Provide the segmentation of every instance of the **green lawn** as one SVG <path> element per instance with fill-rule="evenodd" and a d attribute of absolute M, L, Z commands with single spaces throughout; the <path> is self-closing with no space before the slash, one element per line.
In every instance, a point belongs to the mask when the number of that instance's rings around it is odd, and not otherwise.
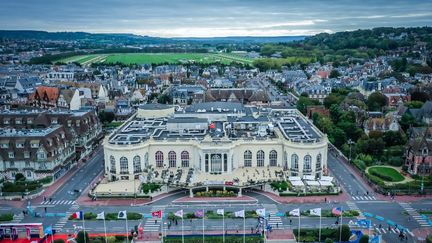
<path fill-rule="evenodd" d="M 374 176 L 378 177 L 383 180 L 387 182 L 399 182 L 404 180 L 404 178 L 396 169 L 387 167 L 386 167 L 375 166 L 368 169 L 368 173 Z"/>
<path fill-rule="evenodd" d="M 172 63 L 172 64 L 193 62 L 198 63 L 204 63 L 208 64 L 215 63 L 229 64 L 233 62 L 237 62 L 247 64 L 252 64 L 252 59 L 233 54 L 222 54 L 200 53 L 120 53 L 116 54 L 84 55 L 79 56 L 75 56 L 59 60 L 57 61 L 66 63 L 75 62 L 82 64 L 95 61 L 98 62 L 112 63 L 135 64 L 153 64 Z"/>

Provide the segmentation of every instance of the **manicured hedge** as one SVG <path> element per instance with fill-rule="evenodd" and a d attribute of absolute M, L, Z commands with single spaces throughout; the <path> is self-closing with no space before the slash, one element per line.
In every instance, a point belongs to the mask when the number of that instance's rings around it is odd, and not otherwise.
<path fill-rule="evenodd" d="M 148 194 L 149 192 L 153 192 L 160 189 L 161 187 L 161 185 L 154 183 L 143 183 L 142 185 L 142 189 L 143 193 Z"/>
<path fill-rule="evenodd" d="M 225 242 L 234 243 L 243 243 L 243 235 L 240 235 L 236 236 L 225 236 Z M 248 243 L 257 243 L 264 242 L 264 240 L 262 236 L 251 236 L 249 235 L 245 237 L 245 242 Z M 205 238 L 205 242 L 214 243 L 222 243 L 223 241 L 223 237 L 221 236 L 206 236 Z M 182 241 L 182 237 L 180 236 L 178 237 L 164 237 L 163 243 L 181 243 Z M 195 236 L 193 237 L 185 237 L 185 242 L 190 243 L 202 243 L 203 241 L 202 236 Z"/>
<path fill-rule="evenodd" d="M 404 177 L 396 170 L 392 168 L 384 167 L 372 167 L 368 169 L 368 173 L 369 173 L 374 176 L 378 177 L 385 181 L 392 182 L 399 182 L 404 180 Z"/>
<path fill-rule="evenodd" d="M 0 222 L 8 221 L 12 221 L 13 219 L 13 214 L 11 213 L 8 213 L 4 214 L 0 214 Z"/>
<path fill-rule="evenodd" d="M 294 193 L 290 192 L 285 193 L 281 192 L 283 193 L 279 193 L 279 196 L 293 196 L 297 197 L 297 196 L 301 197 L 308 196 L 318 196 L 335 195 L 339 195 L 339 192 L 312 192 L 304 194 L 305 193 Z"/>

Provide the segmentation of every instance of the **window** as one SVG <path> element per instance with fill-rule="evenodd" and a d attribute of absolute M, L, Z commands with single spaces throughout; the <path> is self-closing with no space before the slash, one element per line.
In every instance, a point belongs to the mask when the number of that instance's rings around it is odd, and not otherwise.
<path fill-rule="evenodd" d="M 250 150 L 246 150 L 244 153 L 244 166 L 247 167 L 251 167 L 252 165 L 252 152 Z"/>
<path fill-rule="evenodd" d="M 159 151 L 157 151 L 155 155 L 156 167 L 160 168 L 163 167 L 164 157 L 163 152 Z"/>
<path fill-rule="evenodd" d="M 121 157 L 120 160 L 120 173 L 123 174 L 128 174 L 128 159 L 125 157 Z"/>
<path fill-rule="evenodd" d="M 271 150 L 269 154 L 270 166 L 277 166 L 277 152 L 275 150 Z"/>
<path fill-rule="evenodd" d="M 265 155 L 264 151 L 260 150 L 257 153 L 257 166 L 259 167 L 263 167 L 264 165 Z"/>
<path fill-rule="evenodd" d="M 291 169 L 299 170 L 297 169 L 299 168 L 298 161 L 298 156 L 295 154 L 294 153 L 291 157 Z"/>
<path fill-rule="evenodd" d="M 52 118 L 51 123 L 52 124 L 58 124 L 58 122 L 57 118 Z"/>
<path fill-rule="evenodd" d="M 187 151 L 183 151 L 181 154 L 181 161 L 182 167 L 189 167 L 189 153 Z"/>
<path fill-rule="evenodd" d="M 30 158 L 30 152 L 28 151 L 24 151 L 24 158 Z"/>
<path fill-rule="evenodd" d="M 9 119 L 5 119 L 4 122 L 4 124 L 9 124 Z"/>
<path fill-rule="evenodd" d="M 29 118 L 27 120 L 27 124 L 33 124 L 33 119 Z"/>
<path fill-rule="evenodd" d="M 316 164 L 316 170 L 320 170 L 321 168 L 321 162 L 322 158 L 321 154 L 319 154 L 317 155 Z"/>
<path fill-rule="evenodd" d="M 304 161 L 303 170 L 311 170 L 311 161 L 312 159 L 310 155 L 306 155 L 304 158 Z"/>
<path fill-rule="evenodd" d="M 37 155 L 37 159 L 45 159 L 45 154 L 42 150 L 41 152 L 38 152 Z"/>
<path fill-rule="evenodd" d="M 15 166 L 14 161 L 10 161 L 10 167 L 14 167 Z"/>
<path fill-rule="evenodd" d="M 6 142 L 5 142 L 1 144 L 1 148 L 9 148 L 9 144 Z"/>
<path fill-rule="evenodd" d="M 114 156 L 110 156 L 110 170 L 111 168 L 110 172 L 112 173 L 116 173 L 116 165 Z"/>
<path fill-rule="evenodd" d="M 22 120 L 17 118 L 15 121 L 15 124 L 19 124 L 18 125 L 22 124 Z"/>
<path fill-rule="evenodd" d="M 138 155 L 133 158 L 134 173 L 138 173 L 141 172 L 141 160 L 140 155 L 139 157 Z"/>
<path fill-rule="evenodd" d="M 72 126 L 72 121 L 70 120 L 67 121 L 67 126 L 70 127 Z"/>
<path fill-rule="evenodd" d="M 168 153 L 169 167 L 174 168 L 176 167 L 176 153 L 173 151 L 171 151 Z"/>
<path fill-rule="evenodd" d="M 39 142 L 32 142 L 31 144 L 31 148 L 38 148 L 39 146 Z"/>
<path fill-rule="evenodd" d="M 26 167 L 30 167 L 30 162 L 28 161 L 26 161 L 25 164 Z"/>
<path fill-rule="evenodd" d="M 423 148 L 422 153 L 423 156 L 427 156 L 428 152 L 428 150 L 425 146 L 425 148 Z"/>
<path fill-rule="evenodd" d="M 8 157 L 10 158 L 14 158 L 14 152 L 8 152 Z"/>
<path fill-rule="evenodd" d="M 147 168 L 148 166 L 148 154 L 146 151 L 144 158 L 145 167 Z"/>
<path fill-rule="evenodd" d="M 32 177 L 32 172 L 30 171 L 26 171 L 27 176 L 25 176 L 29 178 Z"/>
<path fill-rule="evenodd" d="M 17 142 L 16 144 L 16 148 L 24 148 L 24 142 Z"/>
<path fill-rule="evenodd" d="M 76 120 L 76 126 L 79 127 L 80 127 L 81 120 L 80 122 L 80 120 Z"/>

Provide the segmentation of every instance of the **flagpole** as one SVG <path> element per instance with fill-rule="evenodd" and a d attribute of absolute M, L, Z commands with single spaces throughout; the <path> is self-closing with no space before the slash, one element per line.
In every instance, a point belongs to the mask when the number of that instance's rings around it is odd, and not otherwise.
<path fill-rule="evenodd" d="M 224 209 L 223 211 L 223 243 L 225 243 L 225 230 L 224 215 Z"/>
<path fill-rule="evenodd" d="M 319 231 L 319 242 L 321 242 L 321 229 L 322 225 L 321 227 L 322 223 L 321 225 L 322 220 L 321 222 L 322 217 L 321 214 L 322 214 L 320 210 L 320 216 Z"/>
<path fill-rule="evenodd" d="M 182 243 L 184 243 L 184 229 L 183 216 L 183 211 L 182 213 Z"/>
<path fill-rule="evenodd" d="M 128 243 L 129 242 L 128 237 L 129 236 L 128 229 L 128 223 L 127 210 L 125 214 L 126 214 L 126 243 Z"/>
<path fill-rule="evenodd" d="M 53 233 L 51 229 L 51 237 L 52 235 L 51 239 L 52 237 L 51 243 L 53 243 L 54 242 Z M 51 224 L 51 228 L 52 230 L 52 226 Z"/>
<path fill-rule="evenodd" d="M 105 213 L 104 215 L 103 221 L 104 223 L 104 231 L 106 243 L 108 243 L 107 238 L 106 226 L 105 217 Z"/>
<path fill-rule="evenodd" d="M 243 216 L 244 220 L 242 221 L 244 221 L 243 224 L 244 222 L 243 227 L 243 243 L 245 243 L 245 207 L 243 210 Z"/>
<path fill-rule="evenodd" d="M 298 217 L 299 224 L 298 231 L 298 242 L 300 242 L 300 235 L 301 221 L 301 212 L 299 209 L 299 217 L 298 215 L 299 219 Z"/>
<path fill-rule="evenodd" d="M 83 227 L 84 239 L 84 243 L 86 243 L 86 234 L 85 225 L 85 221 L 84 212 L 82 212 L 82 221 Z"/>
<path fill-rule="evenodd" d="M 164 235 L 163 224 L 164 226 L 163 221 L 163 212 L 161 212 L 161 233 L 162 237 L 161 242 L 163 243 L 164 241 Z"/>
<path fill-rule="evenodd" d="M 343 213 L 342 208 L 341 211 L 341 216 L 340 229 L 339 242 L 341 242 L 342 231 L 342 227 Z"/>
<path fill-rule="evenodd" d="M 203 243 L 205 242 L 205 233 L 204 224 L 205 212 L 203 209 L 203 216 L 202 223 L 203 237 Z"/>

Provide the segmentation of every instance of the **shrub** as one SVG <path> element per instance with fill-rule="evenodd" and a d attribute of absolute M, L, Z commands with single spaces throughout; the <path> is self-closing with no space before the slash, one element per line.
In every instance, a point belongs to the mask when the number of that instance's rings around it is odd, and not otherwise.
<path fill-rule="evenodd" d="M 117 241 L 125 241 L 126 240 L 126 236 L 122 235 L 115 235 L 116 242 Z"/>
<path fill-rule="evenodd" d="M 427 243 L 432 243 L 432 234 L 428 236 L 426 240 Z"/>
<path fill-rule="evenodd" d="M 342 224 L 342 227 L 338 227 L 337 232 L 337 237 L 339 237 L 340 233 L 340 229 L 342 228 L 341 239 L 343 241 L 348 241 L 351 236 L 351 231 L 349 226 L 344 224 L 343 226 Z"/>
<path fill-rule="evenodd" d="M 62 239 L 56 239 L 55 238 L 54 243 L 64 243 L 66 242 Z"/>
<path fill-rule="evenodd" d="M 116 242 L 116 238 L 113 236 L 108 236 L 107 239 L 107 243 L 115 243 Z"/>
<path fill-rule="evenodd" d="M 89 236 L 87 230 L 86 232 L 82 231 L 78 232 L 76 239 L 77 243 L 82 243 L 89 242 Z"/>
<path fill-rule="evenodd" d="M 15 176 L 15 181 L 25 181 L 26 180 L 25 176 L 21 173 L 17 173 Z"/>
<path fill-rule="evenodd" d="M 0 222 L 5 221 L 12 221 L 13 219 L 13 214 L 11 213 L 7 213 L 5 214 L 1 214 L 0 217 Z"/>
<path fill-rule="evenodd" d="M 333 243 L 333 240 L 329 238 L 328 237 L 325 241 L 325 243 Z"/>
<path fill-rule="evenodd" d="M 368 243 L 369 241 L 369 236 L 368 235 L 364 235 L 360 238 L 359 243 Z"/>

